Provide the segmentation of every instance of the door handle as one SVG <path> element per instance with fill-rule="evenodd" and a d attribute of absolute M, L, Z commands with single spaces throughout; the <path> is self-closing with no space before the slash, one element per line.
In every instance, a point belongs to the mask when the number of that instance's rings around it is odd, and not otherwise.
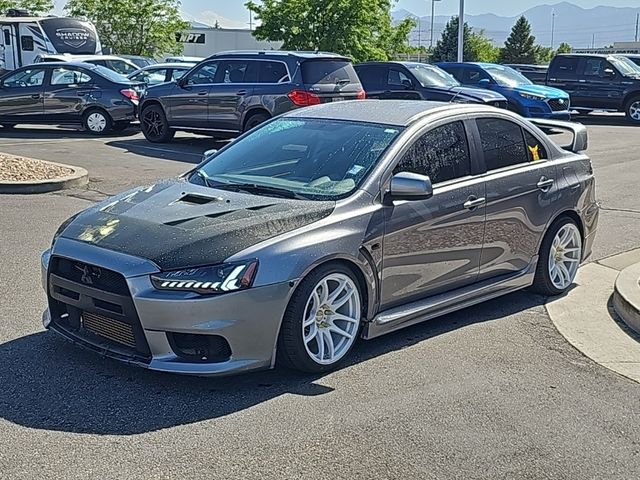
<path fill-rule="evenodd" d="M 549 179 L 543 176 L 539 181 L 537 184 L 537 188 L 544 192 L 548 192 L 551 188 L 555 182 L 554 179 Z"/>
<path fill-rule="evenodd" d="M 204 90 L 206 91 L 201 91 L 196 94 L 199 96 L 204 96 L 208 94 L 208 91 Z"/>
<path fill-rule="evenodd" d="M 77 96 L 81 97 L 85 96 L 90 92 L 83 91 L 79 91 L 78 93 L 77 91 Z"/>
<path fill-rule="evenodd" d="M 243 96 L 247 94 L 247 90 L 241 90 L 237 92 L 236 95 L 241 96 Z"/>
<path fill-rule="evenodd" d="M 486 198 L 482 197 L 479 198 L 471 195 L 463 205 L 465 209 L 473 210 L 480 206 L 484 205 L 486 202 Z"/>
<path fill-rule="evenodd" d="M 32 94 L 31 97 L 33 99 L 38 99 L 42 96 L 39 94 Z"/>

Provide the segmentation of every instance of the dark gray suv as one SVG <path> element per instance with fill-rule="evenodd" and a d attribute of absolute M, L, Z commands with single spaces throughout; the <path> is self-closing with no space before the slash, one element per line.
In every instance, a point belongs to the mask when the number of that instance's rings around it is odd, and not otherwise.
<path fill-rule="evenodd" d="M 148 88 L 142 100 L 140 115 L 142 131 L 149 141 L 161 143 L 170 141 L 178 130 L 210 134 L 219 138 L 229 138 L 251 129 L 272 117 L 300 107 L 345 100 L 365 99 L 365 94 L 350 59 L 335 54 L 318 52 L 249 51 L 217 54 L 198 64 L 178 81 Z"/>

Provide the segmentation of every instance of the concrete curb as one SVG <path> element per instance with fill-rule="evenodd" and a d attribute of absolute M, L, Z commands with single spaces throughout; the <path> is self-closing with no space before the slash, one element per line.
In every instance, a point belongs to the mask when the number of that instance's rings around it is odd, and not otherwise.
<path fill-rule="evenodd" d="M 609 306 L 619 273 L 629 265 L 640 261 L 640 248 L 582 266 L 579 271 L 575 281 L 576 286 L 563 296 L 551 298 L 546 303 L 547 312 L 558 331 L 578 350 L 595 362 L 628 378 L 640 383 L 640 340 L 617 318 L 615 310 Z"/>
<path fill-rule="evenodd" d="M 616 312 L 627 325 L 636 332 L 640 333 L 640 262 L 621 271 L 616 280 L 613 298 L 613 305 Z"/>
<path fill-rule="evenodd" d="M 18 181 L 12 182 L 0 181 L 0 194 L 28 194 L 43 193 L 76 187 L 85 186 L 88 182 L 88 172 L 84 168 L 42 160 L 41 161 L 53 165 L 72 169 L 73 173 L 67 176 L 53 179 L 30 181 Z"/>

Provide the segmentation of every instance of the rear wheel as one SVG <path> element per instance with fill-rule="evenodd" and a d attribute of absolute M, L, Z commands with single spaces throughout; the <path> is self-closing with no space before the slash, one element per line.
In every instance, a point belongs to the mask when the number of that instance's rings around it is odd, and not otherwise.
<path fill-rule="evenodd" d="M 157 143 L 165 143 L 171 141 L 175 134 L 175 130 L 170 128 L 164 111 L 160 105 L 151 105 L 144 108 L 141 114 L 141 128 L 144 135 L 150 142 Z"/>
<path fill-rule="evenodd" d="M 270 118 L 269 114 L 261 113 L 256 113 L 248 118 L 245 124 L 244 128 L 244 132 L 248 131 L 256 127 Z"/>
<path fill-rule="evenodd" d="M 103 135 L 107 133 L 112 129 L 113 123 L 109 114 L 102 110 L 94 109 L 95 110 L 90 110 L 85 113 L 83 119 L 83 125 L 86 131 L 95 135 Z"/>
<path fill-rule="evenodd" d="M 285 313 L 279 339 L 278 358 L 282 360 L 289 366 L 305 372 L 324 372 L 333 369 L 344 359 L 354 346 L 359 332 L 362 310 L 361 295 L 357 280 L 350 269 L 338 264 L 329 264 L 316 270 L 303 280 L 295 292 Z"/>
<path fill-rule="evenodd" d="M 640 124 L 640 96 L 637 96 L 630 99 L 627 103 L 625 107 L 625 113 L 628 120 L 636 124 Z"/>
<path fill-rule="evenodd" d="M 575 221 L 568 217 L 560 217 L 550 228 L 545 236 L 541 246 L 535 277 L 532 289 L 538 293 L 549 296 L 562 294 L 572 285 L 582 258 L 582 239 L 580 231 Z"/>

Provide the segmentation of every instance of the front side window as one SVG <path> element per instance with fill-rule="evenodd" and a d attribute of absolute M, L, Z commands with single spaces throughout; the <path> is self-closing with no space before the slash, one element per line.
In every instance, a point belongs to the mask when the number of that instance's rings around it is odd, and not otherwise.
<path fill-rule="evenodd" d="M 219 62 L 211 62 L 199 66 L 196 70 L 191 73 L 187 79 L 187 83 L 191 85 L 213 84 L 215 81 L 216 74 L 218 67 Z"/>
<path fill-rule="evenodd" d="M 90 83 L 92 82 L 92 78 L 87 74 L 83 72 L 76 70 L 64 68 L 57 68 L 52 71 L 51 85 L 76 85 Z"/>
<path fill-rule="evenodd" d="M 487 72 L 498 85 L 506 87 L 515 87 L 521 85 L 531 85 L 533 82 L 516 70 L 509 67 L 498 65 L 485 66 Z"/>
<path fill-rule="evenodd" d="M 468 84 L 478 84 L 481 80 L 485 79 L 487 80 L 491 80 L 491 77 L 487 73 L 482 70 L 478 68 L 467 68 L 463 70 L 463 74 L 464 78 L 463 83 Z"/>
<path fill-rule="evenodd" d="M 543 145 L 535 136 L 525 129 L 524 128 L 525 141 L 527 145 L 529 161 L 534 161 L 543 160 L 548 158 L 546 150 Z"/>
<path fill-rule="evenodd" d="M 4 80 L 3 85 L 10 88 L 24 88 L 42 86 L 44 82 L 45 70 L 41 69 L 26 69 L 13 74 Z"/>
<path fill-rule="evenodd" d="M 432 86 L 443 87 L 450 87 L 459 86 L 460 84 L 452 75 L 439 68 L 427 65 L 415 64 L 407 67 L 424 87 Z"/>
<path fill-rule="evenodd" d="M 187 69 L 173 69 L 171 75 L 171 80 L 174 81 L 178 80 L 179 79 L 184 76 L 184 74 L 189 70 Z"/>
<path fill-rule="evenodd" d="M 358 122 L 320 119 L 294 119 L 285 117 L 270 122 L 254 130 L 241 140 L 232 143 L 203 166 L 191 177 L 191 181 L 205 183 L 214 188 L 245 190 L 260 194 L 261 189 L 269 196 L 269 189 L 314 200 L 332 200 L 347 196 L 357 189 L 401 131 L 400 127 Z"/>
<path fill-rule="evenodd" d="M 428 176 L 434 185 L 435 184 L 471 175 L 471 163 L 467 138 L 464 126 L 460 120 L 433 129 L 422 136 L 415 142 L 405 154 L 394 170 L 394 174 L 401 172 L 410 172 Z"/>
<path fill-rule="evenodd" d="M 605 76 L 604 72 L 607 68 L 611 68 L 610 64 L 604 59 L 598 58 L 590 58 L 585 61 L 584 72 L 585 76 L 595 77 L 599 77 L 601 78 Z"/>
<path fill-rule="evenodd" d="M 476 120 L 480 135 L 485 159 L 486 166 L 488 171 L 502 168 L 514 165 L 528 163 L 529 160 L 528 149 L 524 141 L 522 130 L 520 126 L 508 120 L 492 118 L 481 118 Z"/>
<path fill-rule="evenodd" d="M 118 73 L 126 76 L 138 70 L 133 66 L 124 61 L 120 60 L 110 60 L 107 62 L 107 66 Z"/>
<path fill-rule="evenodd" d="M 131 79 L 133 80 L 143 82 L 149 85 L 154 85 L 165 82 L 166 77 L 167 69 L 158 69 L 154 70 L 148 70 L 142 71 L 138 74 Z"/>

